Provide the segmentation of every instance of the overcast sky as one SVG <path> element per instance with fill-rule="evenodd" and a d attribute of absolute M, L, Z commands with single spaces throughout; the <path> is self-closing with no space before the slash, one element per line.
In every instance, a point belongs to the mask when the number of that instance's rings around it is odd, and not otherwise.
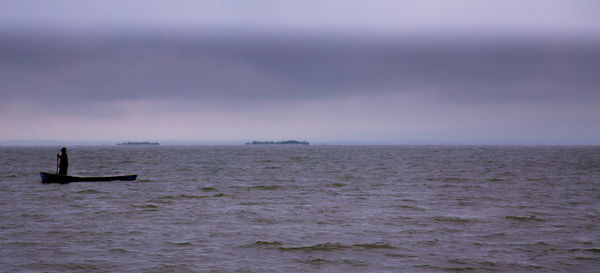
<path fill-rule="evenodd" d="M 600 143 L 600 22 L 597 18 L 600 1 L 518 1 L 357 1 L 353 0 L 299 1 L 54 1 L 4 0 L 0 12 L 0 126 L 0 141 L 23 140 L 90 141 L 235 141 L 299 139 L 319 143 L 353 142 L 402 144 L 453 143 L 463 144 L 498 143 Z"/>

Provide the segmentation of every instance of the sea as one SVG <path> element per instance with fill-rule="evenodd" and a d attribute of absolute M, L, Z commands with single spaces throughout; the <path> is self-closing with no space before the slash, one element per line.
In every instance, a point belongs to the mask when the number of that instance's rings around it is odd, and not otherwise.
<path fill-rule="evenodd" d="M 310 145 L 150 146 L 116 146 L 68 146 L 69 175 L 88 176 L 139 174 L 136 181 L 95 182 L 63 184 L 42 184 L 38 171 L 55 172 L 58 147 L 0 147 L 0 272 L 600 272 L 600 146 L 360 146 Z"/>

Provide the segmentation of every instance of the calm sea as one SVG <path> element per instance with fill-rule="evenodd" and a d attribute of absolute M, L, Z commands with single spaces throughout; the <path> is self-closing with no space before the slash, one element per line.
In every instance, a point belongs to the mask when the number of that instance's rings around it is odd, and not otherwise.
<path fill-rule="evenodd" d="M 230 146 L 68 147 L 71 175 L 90 176 L 125 174 L 139 174 L 138 180 L 133 182 L 74 183 L 65 185 L 40 184 L 39 170 L 55 171 L 57 147 L 0 147 L 0 272 L 444 272 L 448 271 L 543 272 L 598 272 L 600 268 L 600 146 Z"/>

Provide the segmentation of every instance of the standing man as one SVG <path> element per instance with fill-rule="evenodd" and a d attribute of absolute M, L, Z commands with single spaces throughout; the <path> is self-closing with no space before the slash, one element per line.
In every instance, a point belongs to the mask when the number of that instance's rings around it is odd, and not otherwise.
<path fill-rule="evenodd" d="M 68 158 L 66 152 L 66 148 L 63 147 L 61 150 L 61 155 L 57 154 L 57 159 L 60 159 L 59 168 L 59 175 L 64 176 L 68 175 L 67 174 L 68 164 Z"/>

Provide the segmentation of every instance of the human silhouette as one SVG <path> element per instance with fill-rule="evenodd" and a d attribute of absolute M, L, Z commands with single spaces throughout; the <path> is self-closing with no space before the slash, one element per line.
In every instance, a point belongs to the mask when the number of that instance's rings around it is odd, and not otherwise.
<path fill-rule="evenodd" d="M 67 174 L 68 164 L 68 159 L 66 151 L 66 148 L 63 147 L 61 150 L 61 155 L 57 154 L 57 159 L 60 159 L 59 168 L 59 175 L 64 176 L 68 175 Z"/>

